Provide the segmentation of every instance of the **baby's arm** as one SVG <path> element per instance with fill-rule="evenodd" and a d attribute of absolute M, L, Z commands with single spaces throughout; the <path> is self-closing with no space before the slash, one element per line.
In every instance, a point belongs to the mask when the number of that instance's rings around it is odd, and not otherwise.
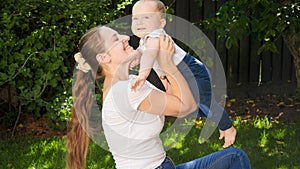
<path fill-rule="evenodd" d="M 142 86 L 145 82 L 147 78 L 150 73 L 151 69 L 158 54 L 159 50 L 159 38 L 155 37 L 148 37 L 146 41 L 146 48 L 143 52 L 140 61 L 140 65 L 139 74 L 135 80 L 133 82 L 131 86 L 132 90 L 137 90 L 142 87 Z"/>
<path fill-rule="evenodd" d="M 132 70 L 136 70 L 137 72 L 137 69 L 135 69 L 136 66 L 140 64 L 140 60 L 141 58 L 142 52 L 139 46 L 134 52 L 133 56 L 134 55 L 135 55 L 135 59 L 133 61 L 130 65 L 130 69 Z"/>

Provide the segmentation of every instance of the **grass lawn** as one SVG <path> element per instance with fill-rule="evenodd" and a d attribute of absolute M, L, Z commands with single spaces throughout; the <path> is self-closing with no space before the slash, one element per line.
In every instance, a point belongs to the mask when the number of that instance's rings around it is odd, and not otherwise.
<path fill-rule="evenodd" d="M 248 154 L 253 169 L 300 169 L 300 125 L 295 123 L 284 124 L 265 118 L 258 118 L 250 121 L 246 121 L 239 118 L 235 120 L 235 126 L 238 131 L 237 140 L 235 146 L 243 149 Z M 36 138 L 20 138 L 16 139 L 0 140 L 0 169 L 50 169 L 61 169 L 65 168 L 65 157 L 66 155 L 65 140 L 61 138 L 38 139 Z M 201 144 L 198 143 L 198 139 L 201 128 L 201 124 L 197 123 L 192 129 L 187 136 L 184 137 L 182 141 L 175 144 L 174 148 L 170 149 L 167 153 L 173 159 L 176 164 L 197 158 L 218 150 L 222 149 L 223 141 L 218 140 L 218 131 L 216 130 L 212 136 L 208 140 Z M 110 153 L 91 142 L 88 155 L 86 168 L 91 169 L 101 169 L 99 168 L 109 169 L 114 168 L 114 162 Z"/>

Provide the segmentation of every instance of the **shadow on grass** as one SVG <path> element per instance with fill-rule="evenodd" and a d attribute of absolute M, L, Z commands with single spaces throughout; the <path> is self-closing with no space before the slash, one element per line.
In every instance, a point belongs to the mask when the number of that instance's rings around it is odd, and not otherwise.
<path fill-rule="evenodd" d="M 247 153 L 251 161 L 252 169 L 260 169 L 264 168 L 273 169 L 300 169 L 300 163 L 299 159 L 300 153 L 300 145 L 299 141 L 300 135 L 300 124 L 286 124 L 278 123 L 267 118 L 258 118 L 251 121 L 244 121 L 241 119 L 235 119 L 235 125 L 238 131 L 237 140 L 234 146 L 241 148 Z M 18 139 L 0 140 L 0 168 L 7 169 L 61 169 L 65 168 L 65 157 L 66 155 L 65 140 L 61 138 L 42 139 L 24 138 Z M 218 139 L 219 134 L 217 130 L 214 133 L 208 140 L 199 145 L 198 139 L 201 129 L 202 123 L 198 121 L 187 136 L 182 138 L 182 142 L 177 142 L 167 153 L 174 161 L 177 164 L 198 158 L 221 149 L 222 149 L 223 140 Z M 100 168 L 111 169 L 115 168 L 113 159 L 110 153 L 91 142 L 87 159 L 87 169 L 98 169 Z M 181 137 L 177 135 L 176 137 Z"/>

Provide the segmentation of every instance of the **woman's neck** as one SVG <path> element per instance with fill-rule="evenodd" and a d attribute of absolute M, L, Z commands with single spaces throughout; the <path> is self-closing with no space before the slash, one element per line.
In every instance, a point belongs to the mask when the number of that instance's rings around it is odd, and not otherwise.
<path fill-rule="evenodd" d="M 107 79 L 111 81 L 112 83 L 113 84 L 117 82 L 117 81 L 124 80 L 128 80 L 129 72 L 129 63 L 128 66 L 118 66 L 120 67 L 110 69 L 109 73 L 107 75 L 106 73 L 105 79 Z"/>
<path fill-rule="evenodd" d="M 105 99 L 106 95 L 112 86 L 119 81 L 121 81 L 128 80 L 129 76 L 129 68 L 128 70 L 129 65 L 127 66 L 119 66 L 118 68 L 114 69 L 110 69 L 106 75 L 105 76 L 103 87 L 103 100 Z"/>

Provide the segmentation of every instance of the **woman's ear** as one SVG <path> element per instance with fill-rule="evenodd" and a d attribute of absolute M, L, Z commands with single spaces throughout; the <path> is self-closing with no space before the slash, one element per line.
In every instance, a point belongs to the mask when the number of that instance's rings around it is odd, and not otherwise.
<path fill-rule="evenodd" d="M 96 56 L 96 60 L 100 63 L 109 63 L 111 60 L 109 56 L 110 55 L 104 54 L 97 54 Z"/>

